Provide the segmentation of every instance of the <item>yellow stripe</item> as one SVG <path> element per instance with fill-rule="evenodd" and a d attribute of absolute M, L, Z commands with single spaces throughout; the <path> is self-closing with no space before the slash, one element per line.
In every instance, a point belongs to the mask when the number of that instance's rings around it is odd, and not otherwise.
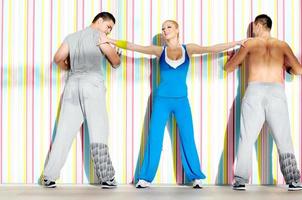
<path fill-rule="evenodd" d="M 274 22 L 276 23 L 273 23 L 273 32 L 274 30 L 273 34 L 274 32 L 274 37 L 277 37 L 278 36 L 279 38 L 278 33 L 278 22 L 277 24 L 278 20 L 278 12 L 277 8 L 278 6 L 278 2 L 275 2 L 274 7 Z"/>
<path fill-rule="evenodd" d="M 258 175 L 257 179 L 258 177 L 257 183 L 261 183 L 261 178 L 262 172 L 261 174 L 262 164 L 262 146 L 261 148 L 263 135 L 262 132 L 264 131 L 261 131 L 257 139 L 257 157 L 258 171 Z"/>
<path fill-rule="evenodd" d="M 207 76 L 208 80 L 207 79 L 208 85 L 208 90 L 207 94 L 208 100 L 208 111 L 207 109 L 208 115 L 208 132 L 210 133 L 212 132 L 211 125 L 212 120 L 211 115 L 211 110 L 212 106 L 211 104 L 212 100 L 211 99 L 210 90 L 212 83 L 211 84 L 212 78 L 212 69 L 211 71 L 212 65 L 212 54 L 208 54 L 207 70 L 208 72 Z M 212 23 L 211 10 L 211 2 L 208 2 L 208 17 L 209 21 L 208 26 L 208 44 L 211 44 Z M 211 170 L 211 156 L 207 156 L 207 179 L 207 183 L 211 182 L 212 181 Z M 208 136 L 207 139 L 208 144 L 211 144 L 211 137 Z M 208 151 L 208 155 L 212 146 L 210 145 L 206 148 L 210 149 Z"/>

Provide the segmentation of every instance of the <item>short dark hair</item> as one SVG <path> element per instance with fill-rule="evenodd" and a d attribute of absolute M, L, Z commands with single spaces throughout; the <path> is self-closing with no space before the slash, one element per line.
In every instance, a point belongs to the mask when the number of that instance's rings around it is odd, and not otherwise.
<path fill-rule="evenodd" d="M 111 13 L 107 12 L 102 12 L 98 14 L 97 14 L 93 20 L 92 23 L 94 23 L 100 18 L 102 18 L 104 20 L 112 20 L 115 25 L 115 19 L 113 15 Z"/>
<path fill-rule="evenodd" d="M 255 19 L 254 21 L 256 24 L 259 23 L 263 25 L 263 26 L 270 30 L 272 27 L 272 21 L 270 17 L 269 16 L 265 14 L 260 14 L 262 15 L 258 15 Z"/>

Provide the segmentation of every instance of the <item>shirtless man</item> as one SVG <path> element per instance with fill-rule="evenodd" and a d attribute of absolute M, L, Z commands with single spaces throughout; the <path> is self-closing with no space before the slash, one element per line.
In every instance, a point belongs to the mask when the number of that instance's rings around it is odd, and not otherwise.
<path fill-rule="evenodd" d="M 246 41 L 245 46 L 240 49 L 225 65 L 225 69 L 228 73 L 232 71 L 247 58 L 248 74 L 248 86 L 242 100 L 240 136 L 233 189 L 238 190 L 245 190 L 245 183 L 248 183 L 250 169 L 252 157 L 252 148 L 265 121 L 266 121 L 272 131 L 273 136 L 278 149 L 280 166 L 286 183 L 289 185 L 288 190 L 301 190 L 300 175 L 294 153 L 290 129 L 289 117 L 286 97 L 284 89 L 284 80 L 283 76 L 284 66 L 287 66 L 288 71 L 293 74 L 302 74 L 302 67 L 287 43 L 271 37 L 270 32 L 272 25 L 272 20 L 266 15 L 258 15 L 253 23 L 253 34 L 254 38 Z"/>

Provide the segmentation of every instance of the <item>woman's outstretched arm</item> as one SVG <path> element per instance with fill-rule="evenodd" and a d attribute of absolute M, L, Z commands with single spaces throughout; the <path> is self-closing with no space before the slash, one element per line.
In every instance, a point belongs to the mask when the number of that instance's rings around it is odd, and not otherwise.
<path fill-rule="evenodd" d="M 162 48 L 161 46 L 150 45 L 148 46 L 144 46 L 136 44 L 123 40 L 117 40 L 110 38 L 109 38 L 104 34 L 102 34 L 100 38 L 100 42 L 99 45 L 101 44 L 108 43 L 112 44 L 120 48 L 134 51 L 146 54 L 153 55 L 160 57 L 161 54 L 163 49 Z"/>

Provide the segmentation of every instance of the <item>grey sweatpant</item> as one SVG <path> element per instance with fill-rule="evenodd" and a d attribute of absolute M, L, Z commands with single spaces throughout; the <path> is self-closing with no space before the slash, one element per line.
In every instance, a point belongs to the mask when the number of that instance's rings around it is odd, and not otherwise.
<path fill-rule="evenodd" d="M 295 159 L 291 135 L 288 110 L 286 97 L 283 85 L 278 83 L 269 83 L 254 82 L 249 83 L 243 99 L 242 100 L 240 127 L 240 137 L 237 155 L 237 163 L 235 171 L 235 181 L 243 184 L 248 182 L 252 158 L 252 152 L 253 146 L 264 123 L 266 121 L 271 130 L 275 142 L 278 150 L 281 170 L 287 184 L 299 181 L 300 177 L 300 173 L 297 167 L 296 159 Z"/>
<path fill-rule="evenodd" d="M 106 90 L 101 75 L 94 73 L 82 73 L 80 74 L 74 74 L 68 77 L 63 94 L 55 138 L 45 164 L 44 173 L 44 177 L 50 180 L 55 180 L 59 178 L 61 170 L 65 162 L 73 140 L 84 120 L 86 118 L 89 134 L 91 155 L 94 162 L 95 170 L 100 182 L 104 182 L 113 178 L 115 173 L 110 158 L 107 144 L 108 132 L 108 118 L 106 108 L 105 94 Z"/>

